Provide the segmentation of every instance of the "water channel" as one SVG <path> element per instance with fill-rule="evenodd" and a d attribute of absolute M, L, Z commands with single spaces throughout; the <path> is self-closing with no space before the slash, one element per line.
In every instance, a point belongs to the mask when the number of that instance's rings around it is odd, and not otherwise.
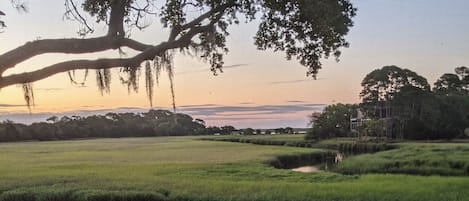
<path fill-rule="evenodd" d="M 343 160 L 345 159 L 345 154 L 341 153 L 336 153 L 335 157 L 324 157 L 323 161 L 320 163 L 316 165 L 308 165 L 291 168 L 292 171 L 306 173 L 321 172 L 328 171 L 332 171 L 336 166 L 338 164 Z"/>

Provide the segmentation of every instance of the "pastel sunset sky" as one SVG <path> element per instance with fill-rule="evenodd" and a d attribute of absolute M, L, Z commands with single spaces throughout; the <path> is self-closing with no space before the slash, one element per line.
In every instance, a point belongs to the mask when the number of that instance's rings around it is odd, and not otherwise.
<path fill-rule="evenodd" d="M 253 37 L 257 29 L 256 22 L 231 27 L 228 42 L 230 53 L 226 56 L 224 73 L 214 76 L 208 69 L 209 65 L 194 58 L 177 54 L 174 62 L 176 99 L 178 110 L 206 120 L 211 125 L 231 124 L 237 127 L 255 127 L 268 128 L 289 126 L 296 127 L 306 127 L 308 120 L 307 115 L 320 110 L 326 105 L 338 102 L 347 103 L 359 103 L 360 82 L 366 74 L 375 69 L 387 65 L 395 65 L 413 70 L 427 78 L 429 83 L 433 83 L 443 73 L 452 72 L 455 67 L 469 64 L 469 11 L 469 0 L 353 0 L 354 5 L 358 8 L 358 13 L 354 20 L 355 24 L 346 38 L 351 44 L 349 48 L 343 48 L 339 63 L 333 59 L 325 60 L 316 80 L 306 77 L 306 69 L 294 60 L 288 62 L 282 52 L 258 51 L 253 44 Z M 11 119 L 15 121 L 29 123 L 33 121 L 44 120 L 47 116 L 77 114 L 81 115 L 96 114 L 112 111 L 143 111 L 151 108 L 146 96 L 143 75 L 139 93 L 128 93 L 127 88 L 120 84 L 118 70 L 114 70 L 110 94 L 101 95 L 95 83 L 95 74 L 91 71 L 84 87 L 72 85 L 66 74 L 60 74 L 38 82 L 34 83 L 35 101 L 36 105 L 30 115 L 23 99 L 21 88 L 16 86 L 8 87 L 0 90 L 0 120 Z M 63 0 L 52 0 L 48 1 L 30 0 L 25 1 L 29 9 L 27 13 L 19 13 L 11 6 L 10 1 L 1 0 L 0 7 L 7 15 L 2 18 L 8 26 L 0 36 L 0 54 L 34 39 L 77 37 L 78 23 L 63 19 L 64 9 Z M 96 54 L 67 55 L 63 54 L 48 54 L 35 57 L 6 72 L 8 74 L 34 70 L 61 61 L 80 58 L 89 59 L 120 56 L 117 51 L 107 51 Z M 133 30 L 132 37 L 145 42 L 156 44 L 167 38 L 167 30 L 162 29 L 157 18 L 150 20 L 152 26 L 142 31 Z M 171 104 L 168 81 L 164 76 L 156 90 L 154 105 L 154 109 L 167 109 Z M 101 25 L 95 25 L 96 32 L 91 36 L 100 36 L 107 30 Z M 83 73 L 77 72 L 76 80 L 82 79 Z M 134 52 L 126 49 L 128 56 L 133 56 Z"/>

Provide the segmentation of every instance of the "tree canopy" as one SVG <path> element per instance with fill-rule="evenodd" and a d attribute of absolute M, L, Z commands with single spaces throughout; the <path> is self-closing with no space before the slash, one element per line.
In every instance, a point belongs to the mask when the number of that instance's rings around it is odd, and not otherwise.
<path fill-rule="evenodd" d="M 231 126 L 224 126 L 233 129 L 228 132 L 220 132 L 220 127 L 206 127 L 201 119 L 193 119 L 190 115 L 179 113 L 175 113 L 165 110 L 149 110 L 151 111 L 140 113 L 108 113 L 104 115 L 94 115 L 85 117 L 77 116 L 65 116 L 61 117 L 53 116 L 47 119 L 46 122 L 37 122 L 30 125 L 19 124 L 8 120 L 0 123 L 0 142 L 38 140 L 64 140 L 82 138 L 106 138 L 129 137 L 173 136 L 192 135 L 203 135 L 219 133 L 224 134 L 230 134 L 235 128 Z"/>
<path fill-rule="evenodd" d="M 65 0 L 65 16 L 80 23 L 82 28 L 77 33 L 83 38 L 51 39 L 43 39 L 32 41 L 0 55 L 0 88 L 17 84 L 24 84 L 25 98 L 29 105 L 33 96 L 31 83 L 41 80 L 58 73 L 95 69 L 98 86 L 103 93 L 108 92 L 111 78 L 109 68 L 119 68 L 128 75 L 128 79 L 121 81 L 130 89 L 135 89 L 137 85 L 136 72 L 141 68 L 145 68 L 147 94 L 151 102 L 154 83 L 158 83 L 158 75 L 161 70 L 167 70 L 170 78 L 172 78 L 172 60 L 175 50 L 201 58 L 209 63 L 214 74 L 222 71 L 223 57 L 229 50 L 226 44 L 229 26 L 240 23 L 240 21 L 252 22 L 257 18 L 260 23 L 253 42 L 261 50 L 271 49 L 285 52 L 287 59 L 296 59 L 307 68 L 307 74 L 314 77 L 321 67 L 321 59 L 331 56 L 340 57 L 340 48 L 349 46 L 344 37 L 353 25 L 352 18 L 356 15 L 356 10 L 349 0 L 203 0 L 168 0 L 164 1 L 150 0 Z M 108 50 L 120 51 L 123 46 L 135 50 L 137 54 L 129 57 L 105 58 L 94 60 L 71 60 L 44 66 L 39 66 L 34 71 L 5 75 L 5 71 L 38 55 L 50 53 L 63 53 L 72 54 L 93 53 Z M 169 36 L 157 44 L 146 44 L 133 39 L 130 34 L 132 29 L 144 29 L 151 25 L 146 23 L 148 18 L 159 19 L 163 28 L 169 30 Z M 97 23 L 107 27 L 107 35 L 88 38 L 95 28 L 86 20 L 88 15 L 93 17 Z M 74 83 L 73 73 L 69 73 L 71 79 Z"/>
<path fill-rule="evenodd" d="M 27 12 L 27 8 L 25 3 L 21 1 L 17 0 L 10 0 L 11 3 L 13 7 L 17 10 L 21 12 Z M 1 17 L 7 15 L 2 11 L 0 9 L 0 33 L 2 33 L 2 30 L 7 27 L 5 22 L 2 19 L 1 21 Z"/>
<path fill-rule="evenodd" d="M 321 114 L 312 113 L 311 117 L 312 127 L 308 132 L 307 138 L 328 138 L 340 136 L 356 136 L 349 131 L 350 117 L 355 115 L 356 109 L 366 112 L 365 116 L 359 117 L 357 121 L 359 136 L 368 136 L 374 139 L 405 139 L 420 140 L 451 139 L 464 136 L 464 132 L 469 128 L 469 96 L 468 85 L 469 69 L 463 66 L 455 68 L 455 74 L 449 73 L 444 74 L 436 81 L 431 91 L 426 79 L 415 72 L 395 66 L 385 66 L 368 73 L 362 82 L 363 89 L 360 95 L 363 99 L 361 105 L 337 104 L 327 106 Z"/>
<path fill-rule="evenodd" d="M 334 137 L 343 137 L 347 136 L 351 133 L 350 128 L 350 119 L 358 114 L 357 113 L 358 105 L 354 104 L 342 104 L 340 103 L 327 106 L 321 114 L 317 116 L 311 116 L 311 123 L 314 127 L 308 131 L 306 138 L 309 139 L 322 139 Z"/>
<path fill-rule="evenodd" d="M 407 87 L 411 86 L 422 90 L 429 91 L 430 87 L 426 79 L 414 72 L 408 69 L 403 69 L 399 67 L 395 66 L 385 66 L 380 69 L 375 70 L 370 73 L 366 75 L 361 84 L 363 89 L 360 95 L 363 99 L 364 102 L 374 102 L 390 100 L 393 98 L 396 93 L 400 91 L 403 87 Z"/>
<path fill-rule="evenodd" d="M 465 128 L 469 126 L 469 97 L 465 88 L 464 79 L 469 72 L 466 67 L 459 67 L 455 69 L 456 74 L 447 73 L 443 75 L 435 82 L 433 90 L 430 90 L 430 86 L 425 78 L 410 70 L 400 68 L 396 66 L 386 66 L 370 73 L 365 77 L 362 83 L 363 89 L 360 95 L 363 99 L 362 106 L 364 110 L 368 111 L 368 116 L 376 118 L 386 118 L 386 125 L 389 132 L 388 137 L 414 139 L 447 139 L 456 137 L 462 135 Z M 386 115 L 380 115 L 386 111 Z"/>
<path fill-rule="evenodd" d="M 433 89 L 435 92 L 443 95 L 460 94 L 460 95 L 469 94 L 469 68 L 463 66 L 455 68 L 455 73 L 457 74 L 447 73 L 443 75 L 434 83 L 434 87 Z"/>
<path fill-rule="evenodd" d="M 403 89 L 410 90 L 409 88 L 420 91 L 430 91 L 430 86 L 425 78 L 412 71 L 408 69 L 403 69 L 399 67 L 395 66 L 386 66 L 375 70 L 366 75 L 361 84 L 363 88 L 359 96 L 362 98 L 362 106 L 370 115 L 374 116 L 377 111 L 377 107 L 384 107 L 386 102 L 392 100 L 396 95 L 399 92 Z"/>
<path fill-rule="evenodd" d="M 6 26 L 4 21 L 0 20 L 0 29 L 7 27 Z M 4 16 L 5 15 L 1 10 L 0 12 L 0 16 Z"/>

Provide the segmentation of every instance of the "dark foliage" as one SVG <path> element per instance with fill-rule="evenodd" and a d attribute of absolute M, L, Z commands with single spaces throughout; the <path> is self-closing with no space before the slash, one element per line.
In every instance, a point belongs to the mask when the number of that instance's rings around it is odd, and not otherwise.
<path fill-rule="evenodd" d="M 313 126 L 308 132 L 307 139 L 322 139 L 346 136 L 353 136 L 349 129 L 350 123 L 350 117 L 357 115 L 357 108 L 365 113 L 365 122 L 359 129 L 359 136 L 366 136 L 374 138 L 423 140 L 451 139 L 464 136 L 465 129 L 469 127 L 469 68 L 463 66 L 455 69 L 455 74 L 446 73 L 436 81 L 432 90 L 426 79 L 413 71 L 395 66 L 386 66 L 368 73 L 362 82 L 363 89 L 360 94 L 362 101 L 359 107 L 355 105 L 336 104 L 326 107 L 322 113 L 311 115 L 311 122 Z"/>
<path fill-rule="evenodd" d="M 339 103 L 339 104 L 330 105 L 325 108 L 323 113 L 316 117 L 317 116 L 312 115 L 310 120 L 313 127 L 309 129 L 305 139 L 325 139 L 335 137 L 345 137 L 351 135 L 350 126 L 350 118 L 357 115 L 358 105 L 354 104 L 343 104 Z"/>
<path fill-rule="evenodd" d="M 83 138 L 107 138 L 130 137 L 170 136 L 194 135 L 205 134 L 212 134 L 220 132 L 220 128 L 216 127 L 206 127 L 200 119 L 194 119 L 190 116 L 185 114 L 175 113 L 164 110 L 151 110 L 147 112 L 139 114 L 131 113 L 109 113 L 105 115 L 97 115 L 85 117 L 74 116 L 70 117 L 65 116 L 61 118 L 55 117 L 48 118 L 47 122 L 34 123 L 30 125 L 19 124 L 11 121 L 7 121 L 0 123 L 0 142 L 38 140 L 42 141 L 49 140 L 63 140 Z"/>
<path fill-rule="evenodd" d="M 278 156 L 271 160 L 267 161 L 268 165 L 273 167 L 283 169 L 287 169 L 304 166 L 307 165 L 314 165 L 322 163 L 325 161 L 329 160 L 333 160 L 337 153 L 330 151 L 328 152 L 320 152 L 308 153 L 296 155 L 286 155 Z"/>

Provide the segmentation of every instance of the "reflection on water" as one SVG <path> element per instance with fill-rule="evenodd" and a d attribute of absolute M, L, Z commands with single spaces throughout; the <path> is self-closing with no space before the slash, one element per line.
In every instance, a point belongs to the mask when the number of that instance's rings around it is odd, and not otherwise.
<path fill-rule="evenodd" d="M 323 171 L 318 167 L 314 166 L 301 166 L 303 167 L 293 168 L 292 171 L 306 173 L 319 172 Z"/>
<path fill-rule="evenodd" d="M 291 169 L 292 171 L 306 173 L 318 172 L 327 171 L 332 171 L 336 166 L 339 163 L 343 160 L 345 159 L 345 155 L 342 153 L 338 153 L 333 157 L 326 157 L 322 163 L 315 165 L 303 166 Z"/>

